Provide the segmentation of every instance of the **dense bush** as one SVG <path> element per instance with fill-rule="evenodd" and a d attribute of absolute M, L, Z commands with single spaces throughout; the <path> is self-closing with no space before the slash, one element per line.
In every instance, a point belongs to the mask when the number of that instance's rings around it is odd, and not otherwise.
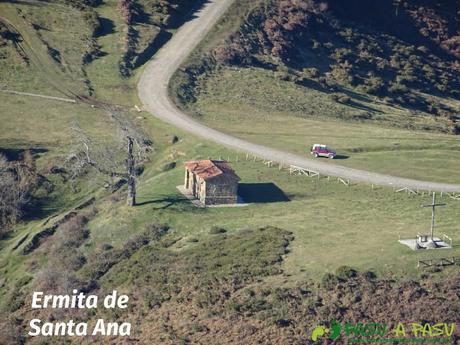
<path fill-rule="evenodd" d="M 211 234 L 222 234 L 227 232 L 227 230 L 221 227 L 217 226 L 212 226 L 209 232 Z"/>
<path fill-rule="evenodd" d="M 36 287 L 48 292 L 69 292 L 73 289 L 80 288 L 83 286 L 82 282 L 78 279 L 75 272 L 86 263 L 86 259 L 79 248 L 89 236 L 89 232 L 86 225 L 89 220 L 95 213 L 95 209 L 91 209 L 79 214 L 73 214 L 60 224 L 56 230 L 55 234 L 47 239 L 47 246 L 44 247 L 48 258 L 47 264 L 37 272 L 34 283 Z"/>
<path fill-rule="evenodd" d="M 353 278 L 357 276 L 357 271 L 354 269 L 348 266 L 340 266 L 336 271 L 336 275 L 339 279 L 346 280 Z"/>
<path fill-rule="evenodd" d="M 112 267 L 123 260 L 130 258 L 136 251 L 152 242 L 158 241 L 169 231 L 169 226 L 153 223 L 147 225 L 144 232 L 128 240 L 122 248 L 115 248 L 106 247 L 105 251 L 93 253 L 88 259 L 88 264 L 83 269 L 83 275 L 87 281 L 96 281 L 106 274 Z"/>
<path fill-rule="evenodd" d="M 339 283 L 339 279 L 334 274 L 330 273 L 325 273 L 327 274 L 324 274 L 321 280 L 321 286 L 326 289 L 332 289 Z"/>
<path fill-rule="evenodd" d="M 139 7 L 139 6 L 135 0 L 118 0 L 117 7 L 117 9 L 121 15 L 126 24 L 132 24 L 137 18 L 140 15 L 141 11 Z"/>
<path fill-rule="evenodd" d="M 22 160 L 18 161 L 8 161 L 5 156 L 0 154 L 0 238 L 5 235 L 12 225 L 13 225 L 24 216 L 25 207 L 30 201 L 34 192 L 38 185 L 39 181 L 39 177 L 36 171 L 34 159 L 30 151 L 26 151 Z"/>

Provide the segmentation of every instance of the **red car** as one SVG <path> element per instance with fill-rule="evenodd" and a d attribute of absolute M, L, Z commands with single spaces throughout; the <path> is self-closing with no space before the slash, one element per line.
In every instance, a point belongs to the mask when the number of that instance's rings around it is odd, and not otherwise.
<path fill-rule="evenodd" d="M 324 157 L 332 159 L 335 158 L 336 154 L 336 152 L 329 148 L 325 145 L 318 144 L 314 144 L 311 149 L 311 153 L 315 158 L 320 157 Z"/>

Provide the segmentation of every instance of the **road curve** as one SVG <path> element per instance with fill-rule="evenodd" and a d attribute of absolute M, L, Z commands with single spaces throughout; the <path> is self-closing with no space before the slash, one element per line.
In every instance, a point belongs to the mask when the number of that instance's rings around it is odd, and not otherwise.
<path fill-rule="evenodd" d="M 176 107 L 169 98 L 168 85 L 172 76 L 192 51 L 196 47 L 231 4 L 234 0 L 209 0 L 201 9 L 196 12 L 194 17 L 183 25 L 172 38 L 155 56 L 147 65 L 138 84 L 138 91 L 139 97 L 145 109 L 158 118 L 176 127 L 233 149 L 255 155 L 259 157 L 288 165 L 293 165 L 316 171 L 324 175 L 338 177 L 356 182 L 363 182 L 381 186 L 416 189 L 443 192 L 460 192 L 460 185 L 421 181 L 380 174 L 330 164 L 324 161 L 316 160 L 242 140 L 210 128 L 188 116 Z"/>

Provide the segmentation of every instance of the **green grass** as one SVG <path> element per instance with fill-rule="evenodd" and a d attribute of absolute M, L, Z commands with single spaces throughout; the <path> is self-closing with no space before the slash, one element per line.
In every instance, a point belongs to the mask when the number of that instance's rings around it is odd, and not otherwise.
<path fill-rule="evenodd" d="M 132 106 L 137 98 L 136 93 L 136 89 L 135 78 L 123 78 L 119 72 L 119 64 L 124 52 L 123 42 L 127 27 L 116 10 L 117 1 L 113 0 L 106 1 L 95 9 L 99 17 L 105 19 L 108 26 L 103 28 L 102 33 L 98 38 L 98 41 L 104 54 L 86 67 L 88 78 L 90 79 L 95 90 L 94 96 L 99 99 L 107 102 Z"/>
<path fill-rule="evenodd" d="M 242 229 L 272 226 L 293 232 L 294 238 L 289 248 L 290 252 L 284 259 L 282 266 L 291 281 L 305 276 L 318 277 L 344 264 L 350 265 L 362 270 L 373 269 L 381 274 L 416 277 L 418 273 L 415 267 L 418 259 L 430 257 L 444 257 L 459 256 L 460 249 L 431 252 L 414 252 L 398 243 L 398 236 L 407 237 L 429 230 L 430 215 L 428 210 L 420 208 L 420 204 L 428 202 L 429 196 L 411 197 L 382 188 L 373 189 L 365 185 L 354 185 L 347 187 L 334 181 L 289 175 L 288 171 L 268 168 L 260 162 L 246 161 L 243 154 L 220 148 L 179 132 L 149 117 L 144 123 L 144 127 L 151 129 L 152 136 L 156 139 L 157 151 L 139 181 L 138 196 L 138 206 L 132 208 L 126 207 L 123 193 L 118 197 L 100 197 L 95 205 L 99 213 L 89 223 L 90 239 L 83 249 L 88 255 L 104 242 L 119 248 L 130 238 L 144 231 L 146 224 L 157 223 L 168 224 L 174 236 L 183 238 L 177 245 L 178 250 L 189 247 L 191 238 L 201 241 L 210 236 L 209 231 L 214 225 L 224 228 L 231 234 Z M 287 202 L 263 202 L 235 208 L 197 208 L 183 198 L 175 187 L 183 182 L 182 162 L 191 159 L 220 156 L 229 159 L 244 183 L 274 183 L 291 200 Z M 40 222 L 34 222 L 17 228 L 12 238 L 2 243 L 1 267 L 8 267 L 7 277 L 13 281 L 22 275 L 13 272 L 25 272 L 23 259 L 16 262 L 17 252 L 11 252 L 11 248 L 26 234 L 38 231 L 42 226 Z M 438 234 L 446 233 L 458 241 L 460 234 L 456 225 L 456 215 L 460 210 L 460 202 L 444 197 L 447 207 L 440 209 L 438 219 Z M 172 161 L 177 162 L 177 168 L 166 171 L 160 170 L 164 163 Z M 179 143 L 172 145 L 167 143 L 174 134 L 181 138 Z"/>
<path fill-rule="evenodd" d="M 88 132 L 90 136 L 98 137 L 102 141 L 106 140 L 114 135 L 115 126 L 105 111 L 85 104 L 75 104 L 18 95 L 11 95 L 0 93 L 0 119 L 2 126 L 0 133 L 0 142 L 2 146 L 10 146 L 14 144 L 24 147 L 29 144 L 61 151 L 61 149 L 75 143 L 70 127 L 73 122 L 78 122 L 83 129 Z"/>
<path fill-rule="evenodd" d="M 109 103 L 131 106 L 137 102 L 136 87 L 137 77 L 123 78 L 119 72 L 119 63 L 124 52 L 124 39 L 127 28 L 116 9 L 117 1 L 107 1 L 94 9 L 99 17 L 103 19 L 100 34 L 96 39 L 102 53 L 100 57 L 87 64 L 83 64 L 83 57 L 93 39 L 91 29 L 85 20 L 83 12 L 66 5 L 52 3 L 34 4 L 23 3 L 13 4 L 5 3 L 0 4 L 0 8 L 2 15 L 14 28 L 21 35 L 20 48 L 24 50 L 28 59 L 27 63 L 19 56 L 12 44 L 0 48 L 7 53 L 7 58 L 0 61 L 0 84 L 8 89 L 57 96 L 64 94 L 71 98 L 70 92 L 77 94 L 91 95 L 99 100 Z M 55 62 L 48 53 L 46 45 L 58 50 L 61 56 L 61 63 Z M 141 42 L 146 40 L 148 35 L 155 36 L 145 28 L 142 32 Z"/>
<path fill-rule="evenodd" d="M 168 223 L 175 233 L 183 237 L 186 245 L 186 239 L 192 237 L 199 239 L 207 237 L 212 226 L 224 227 L 231 233 L 244 228 L 255 228 L 263 226 L 273 226 L 293 232 L 295 239 L 290 247 L 291 253 L 286 256 L 283 268 L 296 278 L 306 273 L 312 276 L 319 276 L 328 271 L 333 271 L 344 263 L 362 269 L 374 269 L 380 273 L 415 276 L 417 259 L 429 256 L 447 256 L 458 255 L 459 249 L 440 252 L 416 253 L 397 243 L 398 236 L 407 237 L 429 230 L 430 214 L 426 209 L 420 208 L 420 204 L 429 201 L 429 196 L 411 198 L 384 188 L 371 190 L 370 186 L 356 185 L 348 187 L 326 179 L 319 180 L 289 175 L 288 171 L 265 167 L 261 162 L 245 161 L 242 154 L 235 163 L 237 153 L 217 148 L 211 143 L 204 143 L 187 136 L 180 143 L 166 148 L 161 156 L 178 162 L 201 157 L 230 157 L 237 172 L 242 178 L 242 183 L 273 183 L 282 190 L 290 200 L 289 202 L 258 203 L 245 207 L 200 209 L 193 206 L 181 196 L 175 187 L 182 183 L 183 173 L 180 163 L 176 169 L 165 172 L 157 171 L 163 161 L 160 157 L 141 179 L 139 186 L 138 205 L 133 209 L 126 207 L 124 201 L 107 201 L 99 205 L 100 210 L 97 218 L 90 222 L 91 236 L 89 250 L 101 243 L 112 243 L 118 246 L 131 236 L 141 231 L 146 223 Z M 457 239 L 460 235 L 455 224 L 460 203 L 445 197 L 448 207 L 439 211 L 439 233 L 447 233 Z"/>
<path fill-rule="evenodd" d="M 352 106 L 332 102 L 328 95 L 322 92 L 296 85 L 291 82 L 281 81 L 274 77 L 272 72 L 254 68 L 232 69 L 221 69 L 201 81 L 196 103 L 191 104 L 187 110 L 212 127 L 250 141 L 308 156 L 311 145 L 315 143 L 323 143 L 331 146 L 346 159 L 339 159 L 329 163 L 399 176 L 418 179 L 452 183 L 460 183 L 460 177 L 454 172 L 460 169 L 460 162 L 457 158 L 460 148 L 457 137 L 433 132 L 399 129 L 388 125 L 397 123 L 398 118 L 410 116 L 407 110 L 384 104 L 367 98 Z M 375 113 L 376 119 L 380 116 L 384 119 L 380 125 L 357 119 L 362 112 L 361 107 L 368 107 Z M 426 119 L 413 118 L 414 127 L 421 125 Z"/>
<path fill-rule="evenodd" d="M 42 93 L 60 96 L 64 93 L 68 95 L 70 91 L 79 94 L 88 94 L 87 83 L 82 66 L 83 55 L 88 47 L 91 33 L 81 12 L 68 6 L 50 3 L 4 3 L 0 4 L 1 13 L 7 24 L 12 26 L 12 30 L 20 34 L 18 45 L 24 52 L 27 58 L 27 62 L 20 58 L 11 44 L 2 50 L 9 49 L 8 58 L 4 59 L 0 65 L 1 83 L 9 89 L 37 93 Z M 48 52 L 47 45 L 51 48 L 58 50 L 61 56 L 61 63 L 54 61 Z"/>

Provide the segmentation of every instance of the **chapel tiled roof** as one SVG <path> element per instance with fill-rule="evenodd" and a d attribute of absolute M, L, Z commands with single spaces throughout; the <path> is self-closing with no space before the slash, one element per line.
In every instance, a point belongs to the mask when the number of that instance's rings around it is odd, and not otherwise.
<path fill-rule="evenodd" d="M 229 162 L 217 160 L 207 160 L 203 160 L 191 161 L 185 163 L 186 169 L 200 177 L 206 180 L 222 175 L 227 175 L 237 180 L 241 180 L 238 176 L 228 163 Z"/>

